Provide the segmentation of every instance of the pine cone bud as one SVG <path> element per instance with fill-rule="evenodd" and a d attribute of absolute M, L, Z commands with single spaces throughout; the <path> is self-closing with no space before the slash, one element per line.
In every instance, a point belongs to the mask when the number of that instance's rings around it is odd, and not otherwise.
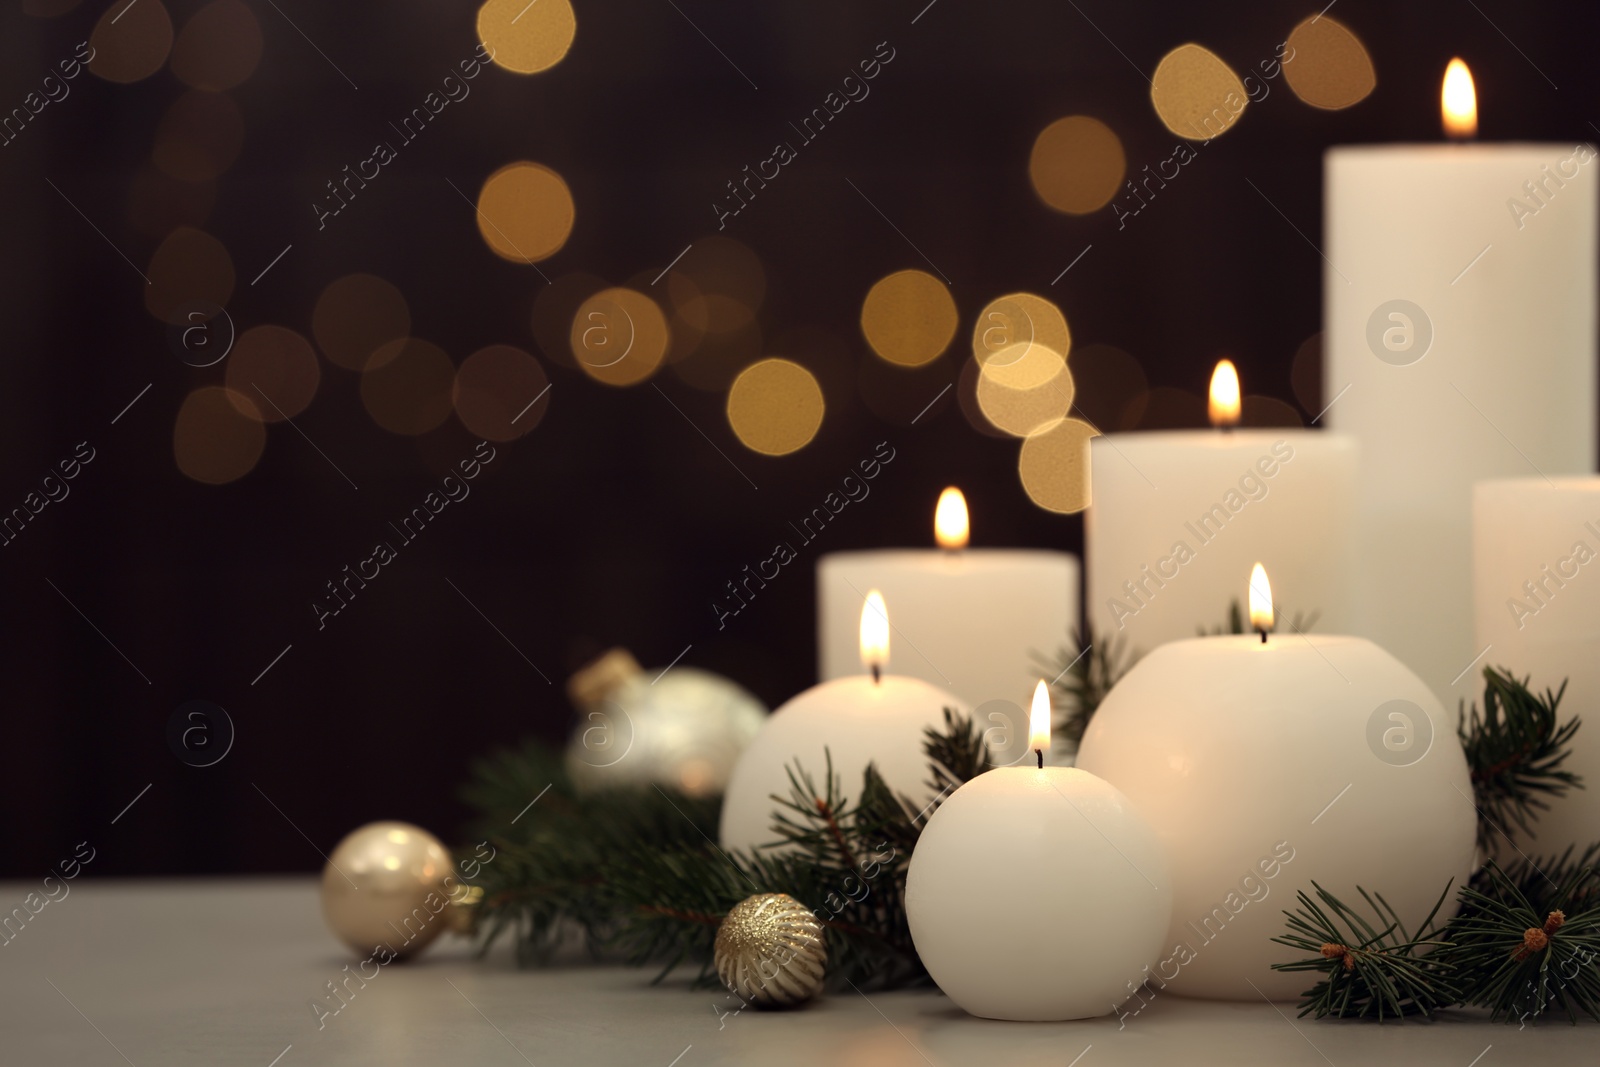
<path fill-rule="evenodd" d="M 1530 927 L 1525 932 L 1522 946 L 1517 952 L 1514 958 L 1521 961 L 1546 948 L 1549 943 L 1549 937 L 1543 929 L 1536 927 Z"/>
<path fill-rule="evenodd" d="M 1553 910 L 1548 916 L 1543 928 L 1544 933 L 1549 934 L 1553 934 L 1560 929 L 1566 920 L 1564 912 L 1560 910 Z"/>

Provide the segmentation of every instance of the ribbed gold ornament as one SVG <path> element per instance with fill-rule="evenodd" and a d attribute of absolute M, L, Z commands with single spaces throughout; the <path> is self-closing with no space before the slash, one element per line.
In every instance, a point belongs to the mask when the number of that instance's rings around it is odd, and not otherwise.
<path fill-rule="evenodd" d="M 826 972 L 827 954 L 822 927 L 810 910 L 785 893 L 769 893 L 750 896 L 731 909 L 720 925 L 714 947 L 714 962 L 719 977 L 727 988 L 746 1001 L 762 1007 L 788 1007 L 804 1002 L 821 993 Z"/>

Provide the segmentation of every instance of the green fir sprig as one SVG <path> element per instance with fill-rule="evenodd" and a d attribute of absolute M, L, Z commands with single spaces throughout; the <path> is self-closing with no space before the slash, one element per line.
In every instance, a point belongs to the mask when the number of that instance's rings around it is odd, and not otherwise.
<path fill-rule="evenodd" d="M 1140 654 L 1129 649 L 1123 636 L 1111 633 L 1098 633 L 1086 622 L 1084 627 L 1071 633 L 1068 645 L 1059 650 L 1053 661 L 1035 656 L 1040 669 L 1052 675 L 1053 702 L 1060 711 L 1057 723 L 1053 724 L 1054 733 L 1074 748 L 1080 743 L 1090 721 L 1107 694 L 1137 661 Z"/>
<path fill-rule="evenodd" d="M 819 783 L 798 763 L 789 768 L 789 796 L 774 796 L 773 849 L 723 850 L 716 843 L 720 798 L 692 798 L 654 787 L 610 790 L 577 797 L 557 755 L 536 743 L 479 762 L 464 797 L 480 811 L 474 832 L 497 848 L 495 861 L 483 865 L 479 922 L 485 952 L 501 936 L 514 936 L 520 962 L 537 963 L 576 933 L 589 950 L 660 968 L 658 979 L 681 966 L 695 967 L 697 981 L 711 983 L 714 938 L 721 919 L 735 904 L 755 893 L 785 892 L 812 909 L 824 927 L 829 950 L 829 982 L 869 989 L 925 983 L 928 977 L 912 946 L 904 901 L 905 875 L 919 832 L 944 795 L 989 768 L 983 738 L 969 718 L 946 709 L 942 729 L 927 729 L 924 740 L 934 801 L 922 809 L 894 793 L 870 765 L 853 799 L 828 760 Z"/>
<path fill-rule="evenodd" d="M 1376 1018 L 1428 1015 L 1463 999 L 1448 969 L 1439 968 L 1425 951 L 1445 945 L 1433 923 L 1449 895 L 1448 885 L 1413 937 L 1384 897 L 1358 889 L 1374 919 L 1370 921 L 1313 880 L 1317 901 L 1299 890 L 1299 908 L 1287 912 L 1289 933 L 1272 939 L 1276 943 L 1316 954 L 1290 963 L 1274 965 L 1274 969 L 1289 972 L 1316 972 L 1324 977 L 1303 995 L 1299 1015 Z"/>
<path fill-rule="evenodd" d="M 1577 715 L 1561 723 L 1557 710 L 1567 687 L 1564 680 L 1557 690 L 1538 693 L 1503 667 L 1484 669 L 1485 688 L 1482 711 L 1463 702 L 1458 732 L 1467 760 L 1479 815 L 1478 846 L 1488 852 L 1515 828 L 1527 836 L 1538 816 L 1549 809 L 1549 801 L 1563 797 L 1573 787 L 1582 787 L 1582 777 L 1561 767 L 1570 753 L 1571 742 L 1581 723 Z"/>

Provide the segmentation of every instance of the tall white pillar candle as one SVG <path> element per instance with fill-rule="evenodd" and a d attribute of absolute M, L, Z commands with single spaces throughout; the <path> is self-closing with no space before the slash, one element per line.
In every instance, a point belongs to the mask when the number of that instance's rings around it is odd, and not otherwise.
<path fill-rule="evenodd" d="M 1530 678 L 1535 691 L 1556 690 L 1564 679 L 1568 684 L 1560 706 L 1562 721 L 1577 715 L 1583 720 L 1564 768 L 1582 775 L 1586 788 L 1572 790 L 1538 818 L 1534 835 L 1539 855 L 1553 855 L 1573 844 L 1578 852 L 1600 838 L 1600 477 L 1542 479 L 1536 478 L 1480 482 L 1473 492 L 1473 575 L 1475 646 L 1485 651 L 1477 666 L 1493 665 Z M 1481 698 L 1482 687 L 1476 667 L 1471 673 Z"/>
<path fill-rule="evenodd" d="M 1383 645 L 1420 674 L 1448 704 L 1473 692 L 1472 598 L 1469 554 L 1471 485 L 1482 478 L 1590 472 L 1595 461 L 1596 162 L 1592 145 L 1568 144 L 1454 144 L 1341 147 L 1326 157 L 1325 388 L 1329 425 L 1360 440 L 1357 632 Z"/>
<path fill-rule="evenodd" d="M 867 590 L 878 588 L 894 611 L 897 671 L 951 691 L 975 708 L 990 700 L 1007 700 L 1022 710 L 1041 669 L 1037 657 L 1053 658 L 1069 642 L 1078 622 L 1079 572 L 1076 558 L 1053 550 L 968 549 L 965 504 L 957 512 L 946 489 L 936 523 L 939 539 L 947 548 L 927 550 L 889 550 L 836 553 L 823 557 L 818 566 L 819 676 L 825 681 L 860 673 L 855 627 Z M 1016 723 L 1016 748 L 1020 753 L 1026 723 Z"/>
<path fill-rule="evenodd" d="M 1195 637 L 1201 628 L 1224 624 L 1229 605 L 1239 599 L 1240 577 L 1261 561 L 1270 571 L 1287 619 L 1317 613 L 1316 631 L 1345 631 L 1351 621 L 1350 580 L 1353 500 L 1355 496 L 1356 446 L 1348 437 L 1310 430 L 1231 430 L 1220 428 L 1208 431 L 1163 431 L 1105 435 L 1091 440 L 1092 502 L 1086 517 L 1089 617 L 1098 635 L 1118 640 L 1130 651 L 1147 652 L 1166 642 Z M 1226 426 L 1228 409 L 1218 407 L 1213 417 Z"/>

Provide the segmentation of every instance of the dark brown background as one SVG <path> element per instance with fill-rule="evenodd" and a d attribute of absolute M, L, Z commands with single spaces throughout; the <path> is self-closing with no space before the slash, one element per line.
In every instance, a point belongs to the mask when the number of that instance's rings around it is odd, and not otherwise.
<path fill-rule="evenodd" d="M 927 542 L 936 492 L 951 481 L 967 488 L 979 543 L 1081 548 L 1081 521 L 1034 508 L 1016 481 L 1016 444 L 976 434 L 947 397 L 913 428 L 873 416 L 857 390 L 860 299 L 879 276 L 925 263 L 848 184 L 854 181 L 948 275 L 964 321 L 952 354 L 899 386 L 929 399 L 954 377 L 957 353 L 983 303 L 1014 288 L 1041 292 L 1060 303 L 1079 343 L 1108 342 L 1135 355 L 1152 385 L 1200 391 L 1218 354 L 1234 356 L 1249 390 L 1292 402 L 1290 358 L 1319 327 L 1322 260 L 1304 236 L 1320 241 L 1321 153 L 1332 143 L 1436 139 L 1438 79 L 1452 53 L 1466 57 L 1479 81 L 1484 137 L 1570 141 L 1597 136 L 1594 5 L 1343 0 L 1330 12 L 1363 38 L 1378 66 L 1378 90 L 1354 109 L 1332 114 L 1302 105 L 1281 80 L 1121 233 L 1111 212 L 1073 219 L 1045 210 L 1029 188 L 1025 162 L 1037 131 L 1067 113 L 1095 114 L 1120 134 L 1133 171 L 1171 156 L 1175 142 L 1150 109 L 1146 76 L 1173 45 L 1196 39 L 1245 72 L 1317 8 L 1271 3 L 976 3 L 916 0 L 738 5 L 692 0 L 576 4 L 580 27 L 572 54 L 552 72 L 526 79 L 492 68 L 321 235 L 309 207 L 324 182 L 476 47 L 473 3 L 278 3 L 361 88 L 355 92 L 270 4 L 249 0 L 267 41 L 260 70 L 233 95 L 245 114 L 246 144 L 205 227 L 231 251 L 239 280 L 229 312 L 241 328 L 273 321 L 307 333 L 316 294 L 343 273 L 374 270 L 404 290 L 416 332 L 461 357 L 490 342 L 534 347 L 528 324 L 539 275 L 491 256 L 448 179 L 470 193 L 499 165 L 523 157 L 553 165 L 574 188 L 579 224 L 544 272 L 592 271 L 618 282 L 660 267 L 716 224 L 710 202 L 882 40 L 897 50 L 864 102 L 850 107 L 727 230 L 758 253 L 768 273 L 765 336 L 819 328 L 842 342 L 814 365 L 830 406 L 820 434 L 801 454 L 773 460 L 743 450 L 721 417 L 722 398 L 662 375 L 660 387 L 761 488 L 753 490 L 653 388 L 607 389 L 541 356 L 554 382 L 544 423 L 500 452 L 463 504 L 454 506 L 321 633 L 308 606 L 326 580 L 367 553 L 386 520 L 408 510 L 473 440 L 455 424 L 417 441 L 379 430 L 360 407 L 355 375 L 326 364 L 320 394 L 297 422 L 361 487 L 354 491 L 294 432 L 277 425 L 255 472 L 221 489 L 188 481 L 172 461 L 172 420 L 186 392 L 216 375 L 180 364 L 142 303 L 141 280 L 48 184 L 52 180 L 140 266 L 154 247 L 126 223 L 129 184 L 178 85 L 168 71 L 125 87 L 84 75 L 0 156 L 0 253 L 5 334 L 0 374 L 0 507 L 11 508 L 85 438 L 98 457 L 1 557 L 1 875 L 35 877 L 86 838 L 99 850 L 91 875 L 316 869 L 321 850 L 366 819 L 405 817 L 450 836 L 464 815 L 454 796 L 471 756 L 531 732 L 558 742 L 574 721 L 560 683 L 583 655 L 617 642 L 658 667 L 692 644 L 683 662 L 726 672 L 775 704 L 814 680 L 812 567 L 818 551 Z M 720 634 L 710 605 L 722 582 L 759 557 L 881 439 L 899 452 L 874 487 Z M 85 37 L 105 6 L 92 0 L 56 19 L 0 14 L 0 103 L 9 109 Z M 226 707 L 239 731 L 230 756 L 206 770 L 183 766 L 166 747 L 165 723 L 179 703 L 201 697 Z M 449 587 L 453 580 L 555 684 L 546 682 Z M 761 87 L 753 90 L 684 18 L 686 13 Z M 150 679 L 148 683 L 48 584 L 52 582 Z M 296 246 L 258 287 L 246 283 L 290 241 Z M 155 387 L 114 427 L 109 420 L 150 381 Z M 1058 286 L 1050 282 L 1089 243 L 1094 248 Z M 294 648 L 253 688 L 250 681 L 289 643 Z M 113 827 L 109 821 L 149 783 L 152 789 Z M 199 4 L 171 0 L 178 27 Z"/>

